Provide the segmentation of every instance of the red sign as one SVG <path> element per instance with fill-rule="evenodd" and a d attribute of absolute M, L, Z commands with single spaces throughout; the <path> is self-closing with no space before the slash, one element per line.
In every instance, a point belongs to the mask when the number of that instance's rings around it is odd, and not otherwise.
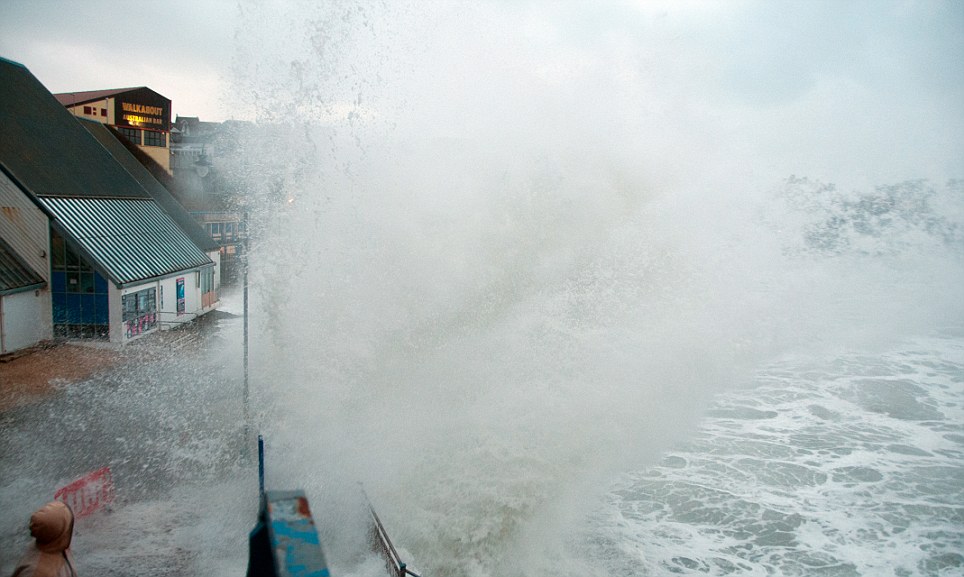
<path fill-rule="evenodd" d="M 55 494 L 54 498 L 63 502 L 70 507 L 76 518 L 87 516 L 113 501 L 115 492 L 112 476 L 109 467 L 104 467 L 80 478 L 59 489 Z"/>

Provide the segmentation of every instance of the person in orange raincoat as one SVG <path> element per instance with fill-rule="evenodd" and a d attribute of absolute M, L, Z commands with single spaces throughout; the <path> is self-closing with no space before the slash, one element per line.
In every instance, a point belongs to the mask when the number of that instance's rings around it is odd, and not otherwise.
<path fill-rule="evenodd" d="M 74 527 L 74 514 L 67 505 L 57 500 L 43 506 L 32 515 L 30 521 L 30 531 L 35 540 L 21 559 L 11 577 L 78 577 L 74 565 L 72 553 L 69 549 Z"/>

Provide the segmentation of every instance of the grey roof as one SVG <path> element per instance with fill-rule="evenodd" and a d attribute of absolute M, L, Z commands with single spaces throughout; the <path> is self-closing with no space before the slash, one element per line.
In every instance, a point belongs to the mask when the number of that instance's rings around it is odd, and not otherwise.
<path fill-rule="evenodd" d="M 173 220 L 150 199 L 72 198 L 43 197 L 39 201 L 54 213 L 66 233 L 118 284 L 128 284 L 139 280 L 164 276 L 184 270 L 212 265 L 211 259 L 185 236 Z"/>
<path fill-rule="evenodd" d="M 42 287 L 47 283 L 27 265 L 4 240 L 0 237 L 0 296 Z"/>
<path fill-rule="evenodd" d="M 63 106 L 72 106 L 89 102 L 98 101 L 106 98 L 133 91 L 146 88 L 147 87 L 130 87 L 126 88 L 112 89 L 53 94 L 53 95 Z"/>
<path fill-rule="evenodd" d="M 220 250 L 220 246 L 211 237 L 190 215 L 177 201 L 171 194 L 150 172 L 147 168 L 131 154 L 122 142 L 104 125 L 98 122 L 80 119 L 80 124 L 90 132 L 110 153 L 141 185 L 190 238 L 198 247 L 207 252 Z"/>
<path fill-rule="evenodd" d="M 66 110 L 26 68 L 19 64 L 0 58 L 0 158 L 8 170 L 36 196 L 50 196 L 150 198 L 148 194 L 81 126 L 76 117 Z"/>
<path fill-rule="evenodd" d="M 33 75 L 22 65 L 0 58 L 0 161 L 25 192 L 53 214 L 55 222 L 105 275 L 118 285 L 144 280 L 213 264 L 207 256 L 159 205 L 139 181 L 51 95 Z"/>

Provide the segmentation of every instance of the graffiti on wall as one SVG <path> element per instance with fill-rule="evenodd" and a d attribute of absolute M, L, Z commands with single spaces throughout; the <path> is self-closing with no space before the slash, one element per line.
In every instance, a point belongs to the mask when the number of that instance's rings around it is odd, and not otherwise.
<path fill-rule="evenodd" d="M 139 335 L 152 329 L 156 326 L 157 315 L 153 312 L 147 313 L 131 319 L 124 321 L 126 336 L 129 338 Z"/>
<path fill-rule="evenodd" d="M 123 318 L 123 325 L 127 339 L 142 334 L 156 327 L 158 318 L 156 304 L 156 291 L 153 287 L 122 296 Z"/>

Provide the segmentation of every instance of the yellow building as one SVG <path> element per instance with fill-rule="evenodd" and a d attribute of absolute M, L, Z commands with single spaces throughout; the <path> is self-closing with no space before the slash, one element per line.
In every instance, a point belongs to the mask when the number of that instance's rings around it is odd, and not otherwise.
<path fill-rule="evenodd" d="M 135 144 L 169 173 L 172 173 L 170 159 L 171 100 L 146 87 L 133 87 L 116 89 L 55 94 L 55 98 L 76 116 L 102 123 L 114 128 L 127 139 Z"/>

